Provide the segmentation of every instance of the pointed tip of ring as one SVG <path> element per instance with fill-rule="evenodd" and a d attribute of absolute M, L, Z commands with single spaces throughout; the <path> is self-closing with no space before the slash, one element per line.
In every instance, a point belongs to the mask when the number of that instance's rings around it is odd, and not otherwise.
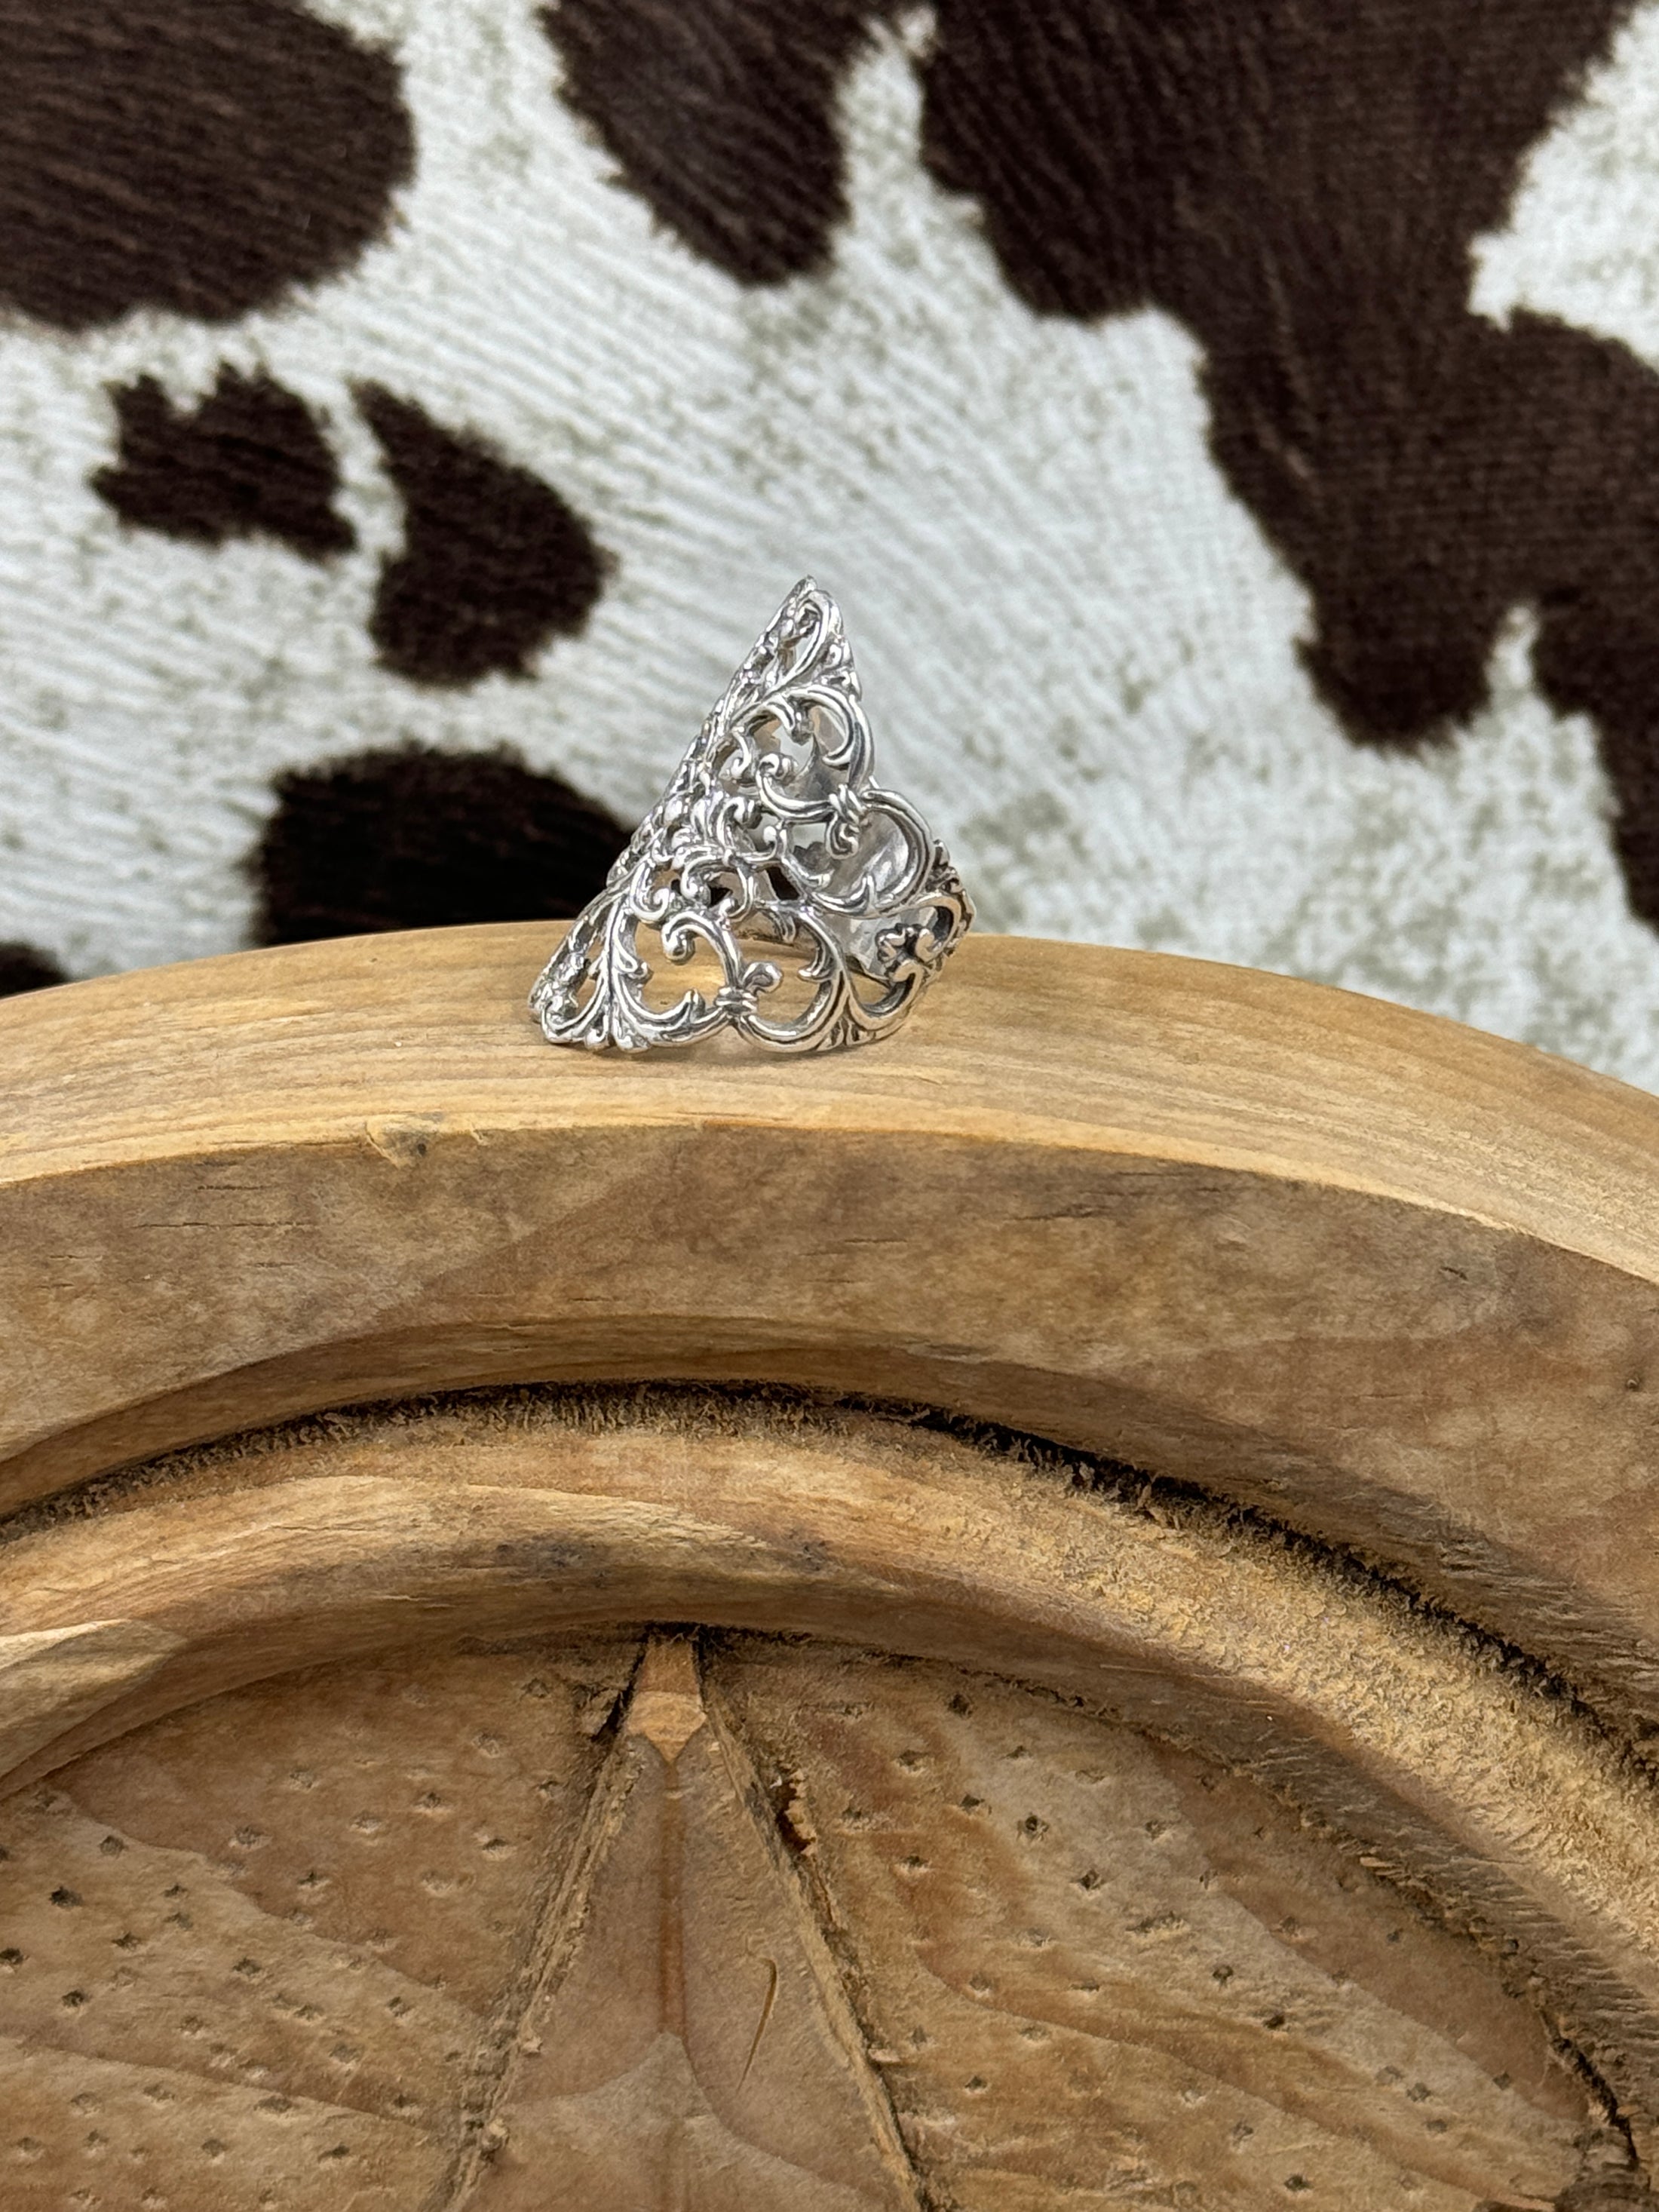
<path fill-rule="evenodd" d="M 776 611 L 757 641 L 753 653 L 763 652 L 771 635 L 786 624 L 793 611 L 814 604 L 820 609 L 828 628 L 839 630 L 842 623 L 837 603 L 811 574 L 801 576 L 780 603 Z"/>

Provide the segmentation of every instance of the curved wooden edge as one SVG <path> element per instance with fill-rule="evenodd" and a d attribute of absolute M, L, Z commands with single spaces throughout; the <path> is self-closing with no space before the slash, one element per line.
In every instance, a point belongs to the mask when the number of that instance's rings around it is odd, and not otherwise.
<path fill-rule="evenodd" d="M 795 1063 L 709 1053 L 631 1060 L 550 1050 L 522 1007 L 550 932 L 518 926 L 301 946 L 77 986 L 0 1007 L 0 1500 L 13 1506 L 137 1455 L 332 1403 L 479 1382 L 621 1376 L 771 1380 L 914 1398 L 1121 1457 L 1233 1497 L 1388 1565 L 1462 1614 L 1543 1656 L 1613 1714 L 1659 1721 L 1659 1102 L 1540 1054 L 1376 1002 L 1262 975 L 1145 955 L 1005 939 L 969 940 L 902 1036 L 873 1050 Z"/>
<path fill-rule="evenodd" d="M 0 1548 L 0 1605 L 15 1629 L 0 1642 L 0 1667 L 28 1676 L 30 1695 L 6 1705 L 0 1771 L 24 1779 L 161 1713 L 266 1674 L 416 1642 L 675 1620 L 829 1638 L 1014 1677 L 1246 1768 L 1487 1939 L 1516 1943 L 1645 2137 L 1659 2106 L 1659 1883 L 1651 1860 L 1655 1792 L 1583 1716 L 1395 1594 L 1202 1508 L 1173 1522 L 1012 1459 L 867 1417 L 793 1420 L 743 1407 L 717 1418 L 661 1402 L 634 1413 L 484 1401 L 266 1440 L 257 1453 L 212 1452 L 108 1497 L 99 1516 L 46 1517 Z"/>
<path fill-rule="evenodd" d="M 793 1060 L 714 1048 L 635 1056 L 548 1048 L 526 1008 L 526 988 L 566 924 L 529 922 L 331 939 L 129 972 L 0 1002 L 0 1185 L 85 1168 L 344 1137 L 409 1165 L 457 1121 L 484 1128 L 738 1125 L 1009 1139 L 1226 1166 L 1465 1212 L 1659 1281 L 1659 1222 L 1646 1200 L 1659 1170 L 1659 1098 L 1551 1054 L 1391 1003 L 1263 971 L 1124 949 L 1009 937 L 969 938 L 904 1030 L 880 1048 Z"/>

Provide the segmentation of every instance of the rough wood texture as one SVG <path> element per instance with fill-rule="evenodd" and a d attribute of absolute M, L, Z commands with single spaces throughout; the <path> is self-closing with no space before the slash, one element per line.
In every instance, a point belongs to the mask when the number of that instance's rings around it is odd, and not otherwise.
<path fill-rule="evenodd" d="M 1121 2200 L 1259 2212 L 1291 2195 L 1353 2211 L 1635 2204 L 1659 2143 L 1659 1504 L 1650 1384 L 1659 1329 L 1659 1103 L 1446 1024 L 1270 978 L 1078 948 L 970 943 L 902 1037 L 872 1053 L 794 1065 L 714 1054 L 635 1063 L 550 1053 L 519 1006 L 544 933 L 513 929 L 313 946 L 69 989 L 0 1008 L 0 1765 L 15 1791 L 4 1814 L 0 2206 L 60 2212 L 536 2212 L 554 2187 L 606 2212 L 1087 2212 Z M 1146 1475 L 916 1419 L 728 1387 L 753 1380 L 931 1401 L 1105 1454 Z M 420 1389 L 538 1382 L 416 1403 Z"/>
<path fill-rule="evenodd" d="M 1651 1778 L 1533 1672 L 1351 1568 L 1209 1508 L 1103 1493 L 1066 1469 L 873 1417 L 668 1394 L 519 1394 L 329 1419 L 158 1466 L 21 1519 L 0 1549 L 0 1607 L 33 1638 L 80 1619 L 125 1621 L 168 1641 L 165 1656 L 88 1715 L 78 1674 L 64 1674 L 62 1734 L 43 1744 L 37 1707 L 15 1773 L 46 1771 L 157 1716 L 259 1676 L 434 1638 L 577 1631 L 676 1619 L 752 1630 L 812 1632 L 1014 1678 L 1250 1771 L 1410 1890 L 1519 1961 L 1550 2016 L 1607 2083 L 1644 2149 L 1655 2143 L 1659 2101 L 1659 1799 Z"/>
<path fill-rule="evenodd" d="M 945 1667 L 749 1638 L 707 1653 L 701 1685 L 686 1638 L 659 1640 L 618 1705 L 631 1646 L 527 1644 L 492 1652 L 444 1650 L 289 1676 L 153 1723 L 0 1805 L 0 1982 L 10 2036 L 0 2044 L 0 2201 L 21 2211 L 544 2212 L 552 2203 L 616 2212 L 1081 2212 L 1126 2201 L 1266 2212 L 1291 2197 L 1360 2212 L 1469 2212 L 1487 2198 L 1539 2208 L 1621 2156 L 1587 2086 L 1556 2053 L 1517 1972 L 1435 1923 L 1237 1777 L 1033 1693 Z"/>
<path fill-rule="evenodd" d="M 410 1656 L 393 1665 L 304 1674 L 201 1705 L 119 1741 L 0 1808 L 0 2002 L 7 2040 L 0 2049 L 0 2203 L 31 2212 L 414 2212 L 446 2184 L 463 2140 L 463 2094 L 501 1989 L 516 1969 L 524 1933 L 562 1869 L 603 1757 L 592 1739 L 609 1717 L 634 1657 L 633 1643 Z"/>
<path fill-rule="evenodd" d="M 627 1375 L 770 1378 L 919 1398 L 1120 1455 L 1242 1498 L 1404 1573 L 1453 1609 L 1542 1653 L 1609 1710 L 1659 1721 L 1659 1102 L 1537 1054 L 1380 1004 L 1258 974 L 1091 948 L 971 939 L 904 1034 L 877 1051 L 799 1063 L 662 1055 L 637 1063 L 549 1050 L 520 1006 L 549 933 L 520 926 L 301 946 L 76 986 L 0 1006 L 0 1451 L 13 1504 L 142 1454 L 327 1403 L 473 1381 Z"/>
<path fill-rule="evenodd" d="M 921 2212 L 909 2160 L 823 1939 L 783 1862 L 782 1847 L 740 1750 L 704 1707 L 691 1640 L 656 1638 L 647 1649 L 618 1738 L 526 1978 L 528 2001 L 513 2003 L 514 2038 L 480 2136 L 480 2156 L 462 2165 L 453 2203 L 487 2212 L 543 2212 L 552 2173 L 587 2212 L 639 2212 L 639 2207 L 726 2206 L 741 2212 Z"/>
<path fill-rule="evenodd" d="M 1307 2191 L 1311 2203 L 1451 2208 L 1467 2197 L 1552 2197 L 1563 2187 L 1563 2156 L 1585 2121 L 1584 2094 L 1494 1961 L 1404 1907 L 1397 1893 L 1314 1840 L 1258 1790 L 1236 1777 L 997 1681 L 953 1669 L 745 1639 L 715 1673 L 747 1732 L 793 1785 L 795 1820 L 810 1822 L 826 1913 L 842 1934 L 904 2126 L 950 2203 L 972 2212 L 1134 2200 L 1181 2203 L 1183 2184 L 1215 2208 L 1279 2204 Z"/>

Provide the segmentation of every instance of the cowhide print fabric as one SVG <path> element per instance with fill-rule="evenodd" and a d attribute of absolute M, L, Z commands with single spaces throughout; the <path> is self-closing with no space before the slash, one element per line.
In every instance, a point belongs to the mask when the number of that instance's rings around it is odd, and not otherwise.
<path fill-rule="evenodd" d="M 1659 1087 L 1659 0 L 0 0 L 0 990 L 261 939 L 575 908 L 788 584 L 810 570 L 842 601 L 888 778 L 915 799 L 954 850 L 988 927 L 1162 947 L 1303 973 L 1457 1015 Z"/>

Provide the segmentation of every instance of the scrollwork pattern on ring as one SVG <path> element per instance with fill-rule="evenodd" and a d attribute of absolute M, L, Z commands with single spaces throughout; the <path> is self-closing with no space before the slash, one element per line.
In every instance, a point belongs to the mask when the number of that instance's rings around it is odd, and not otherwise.
<path fill-rule="evenodd" d="M 538 980 L 530 1003 L 551 1042 L 631 1049 L 694 1044 L 726 1030 L 761 1046 L 795 1054 L 872 1042 L 893 1032 L 970 925 L 973 908 L 948 855 L 909 802 L 875 784 L 872 740 L 848 643 L 834 600 L 807 578 L 792 591 L 703 725 L 672 781 Z M 672 1005 L 651 1006 L 645 993 L 658 969 L 640 942 L 654 932 L 668 963 L 684 963 L 704 948 L 719 962 L 720 982 L 710 991 L 689 988 Z M 811 995 L 791 1012 L 775 1000 L 787 973 L 768 948 L 802 952 L 795 974 Z"/>

